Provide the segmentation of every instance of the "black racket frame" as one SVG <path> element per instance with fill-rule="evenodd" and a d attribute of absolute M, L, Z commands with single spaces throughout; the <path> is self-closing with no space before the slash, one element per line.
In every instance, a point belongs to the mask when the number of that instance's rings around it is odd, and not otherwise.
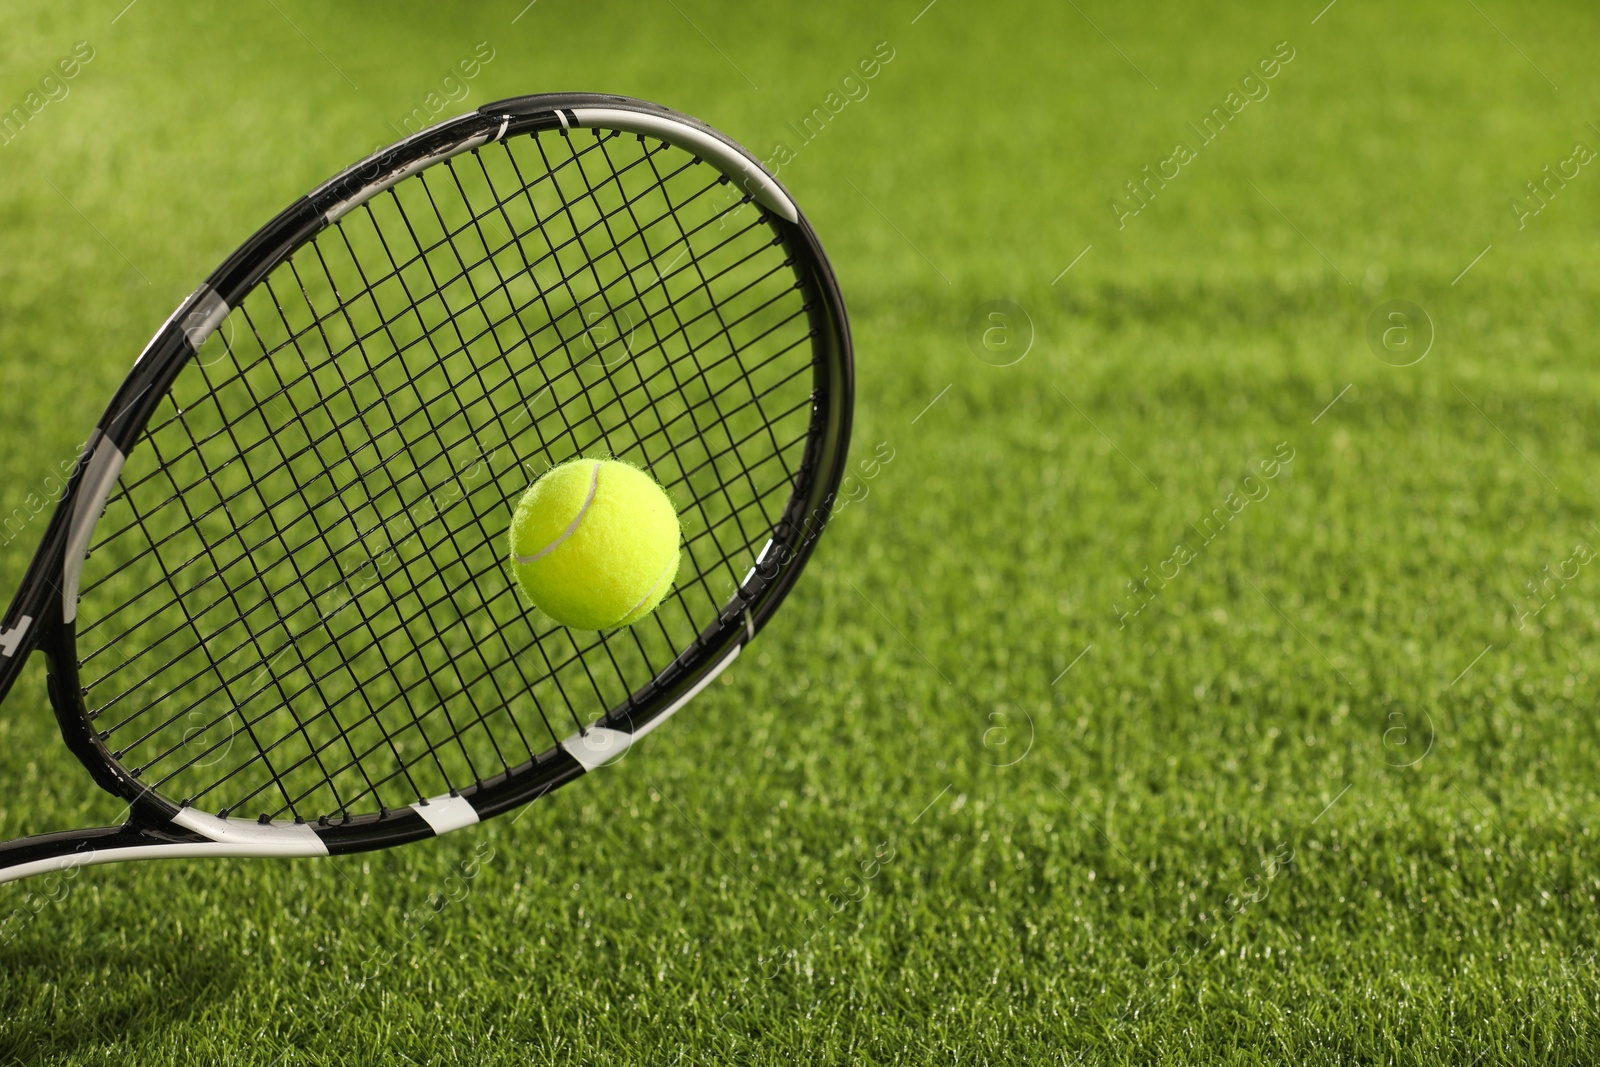
<path fill-rule="evenodd" d="M 522 134 L 579 127 L 578 110 L 595 108 L 638 113 L 685 125 L 717 140 L 759 171 L 755 157 L 704 123 L 670 109 L 628 97 L 591 93 L 529 95 L 498 101 L 420 132 L 364 159 L 289 206 L 230 255 L 156 333 L 111 401 L 87 443 L 0 629 L 12 644 L 11 655 L 0 655 L 0 700 L 6 696 L 33 650 L 43 652 L 49 666 L 48 692 L 65 741 L 99 786 L 130 803 L 127 825 L 47 834 L 0 845 L 0 881 L 6 868 L 44 863 L 62 867 L 117 858 L 114 854 L 84 855 L 134 847 L 141 855 L 170 846 L 204 846 L 218 841 L 172 822 L 180 808 L 138 782 L 112 755 L 91 723 L 78 673 L 76 634 L 63 599 L 70 538 L 79 508 L 95 504 L 85 485 L 96 448 L 104 439 L 126 456 L 134 448 L 152 415 L 215 322 L 217 300 L 231 310 L 275 267 L 331 223 L 328 215 L 364 191 L 468 147 Z M 814 338 L 811 428 L 790 499 L 759 562 L 712 623 L 657 676 L 591 726 L 637 735 L 692 694 L 763 628 L 795 583 L 828 519 L 847 461 L 854 397 L 853 354 L 843 297 L 816 234 L 796 207 L 793 221 L 764 206 L 746 171 L 746 200 L 757 205 L 798 267 Z M 559 744 L 519 767 L 456 792 L 484 819 L 517 807 L 585 774 L 584 765 Z M 436 835 L 429 822 L 409 806 L 310 825 L 329 854 L 374 850 Z"/>

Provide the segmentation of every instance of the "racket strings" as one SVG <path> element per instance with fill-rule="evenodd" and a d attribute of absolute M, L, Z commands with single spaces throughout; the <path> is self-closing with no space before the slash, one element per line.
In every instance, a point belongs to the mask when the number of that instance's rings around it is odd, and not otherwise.
<path fill-rule="evenodd" d="M 199 695 L 193 705 L 185 706 L 178 709 L 175 716 L 184 714 L 203 701 L 215 696 L 222 691 L 223 686 L 219 685 L 214 688 Z M 282 654 L 288 648 L 288 641 L 280 646 L 262 651 L 264 657 L 270 660 Z M 419 562 L 427 558 L 432 546 L 424 546 L 417 554 L 404 562 L 408 564 Z M 171 720 L 151 726 L 149 732 L 134 739 L 134 743 L 146 740 L 152 731 L 170 725 Z M 121 729 L 141 713 L 137 712 L 108 728 L 113 732 Z M 692 549 L 696 541 L 709 536 L 706 532 L 687 538 L 686 545 Z M 115 704 L 124 700 L 127 694 L 121 694 L 111 703 L 98 709 L 97 714 L 102 713 Z M 766 492 L 776 492 L 785 484 L 787 480 L 767 487 Z M 759 506 L 755 501 L 743 506 L 744 510 L 751 510 Z M 785 447 L 790 447 L 800 444 L 801 440 L 795 440 L 787 443 Z M 161 694 L 155 698 L 157 702 L 161 702 L 168 694 Z M 380 638 L 389 637 L 391 632 L 375 635 Z M 336 639 L 348 636 L 347 632 L 333 636 Z M 259 695 L 259 689 L 249 694 L 251 696 Z M 216 724 L 216 721 L 206 724 L 208 727 Z M 140 658 L 148 653 L 144 653 L 140 653 Z"/>
<path fill-rule="evenodd" d="M 84 662 L 88 663 L 101 654 L 116 647 L 124 637 L 136 627 L 148 621 L 148 614 L 135 620 L 129 630 L 108 639 L 100 646 L 92 650 L 84 656 Z M 802 364 L 797 366 L 784 378 L 767 388 L 766 393 L 774 392 L 786 384 L 792 379 L 809 371 L 809 367 Z M 348 482 L 335 488 L 326 496 L 320 500 L 315 502 L 316 507 L 328 503 L 341 492 L 351 487 L 359 478 L 359 473 Z M 149 554 L 155 552 L 161 545 L 182 535 L 184 531 L 179 530 L 153 542 L 141 551 L 141 555 Z M 774 359 L 779 359 L 789 354 L 790 350 L 806 342 L 810 336 L 793 342 L 787 347 L 781 350 L 764 362 L 770 362 Z M 651 435 L 652 437 L 663 433 L 670 428 L 672 422 L 685 417 L 694 409 L 692 405 Z M 221 568 L 214 568 L 201 581 L 201 585 L 218 579 L 222 572 Z M 294 547 L 295 552 L 306 547 L 317 540 L 318 535 L 312 534 Z M 241 551 L 240 556 L 230 562 L 235 562 L 240 558 L 248 557 L 249 552 L 260 545 L 253 546 L 245 546 Z M 396 514 L 388 516 L 383 519 L 382 525 L 386 525 L 390 522 L 401 517 L 405 514 L 403 510 Z M 175 569 L 181 571 L 186 565 L 201 562 L 201 557 L 197 555 Z M 132 526 L 144 520 L 145 516 L 141 516 L 116 532 L 122 533 Z M 230 498 L 218 502 L 213 508 L 225 510 Z M 715 454 L 710 458 L 714 460 L 732 452 L 731 448 L 725 450 L 721 453 Z M 116 614 L 129 605 L 125 602 L 116 607 L 110 614 Z M 281 505 L 287 500 L 287 496 L 272 502 L 272 506 Z M 183 489 L 193 486 L 180 487 L 180 492 L 168 498 L 168 502 L 179 497 Z M 302 453 L 312 450 L 309 446 L 289 459 L 297 459 Z M 146 648 L 145 652 L 133 653 L 135 659 L 149 653 L 150 649 Z M 241 496 L 249 490 L 241 489 L 234 496 Z M 686 474 L 691 475 L 697 472 L 698 468 L 689 470 Z M 339 427 L 352 424 L 358 420 L 353 419 Z M 101 543 L 118 534 L 114 533 L 103 539 Z M 778 325 L 786 325 L 790 320 L 786 319 Z M 755 365 L 758 371 L 765 363 Z M 777 457 L 781 461 L 784 457 L 780 452 Z M 324 560 L 323 564 L 331 562 L 331 556 L 328 560 Z M 737 358 L 731 355 L 723 360 Z M 735 409 L 734 413 L 737 414 L 740 409 Z M 795 315 L 802 314 L 798 310 Z M 698 499 L 692 502 L 698 504 Z M 128 661 L 124 659 L 123 666 Z M 274 471 L 268 473 L 276 473 L 276 467 Z M 200 518 L 207 517 L 203 514 Z M 263 543 L 267 539 L 263 537 Z M 327 436 L 332 436 L 332 432 Z"/>
<path fill-rule="evenodd" d="M 261 403 L 272 403 L 281 399 L 295 386 L 309 380 L 314 373 L 355 348 L 363 341 L 384 331 L 395 324 L 398 320 L 411 314 L 411 309 L 407 308 L 398 313 L 394 318 L 380 323 L 366 336 L 357 336 L 356 341 L 343 350 L 331 354 L 322 366 L 308 367 L 301 376 L 282 383 L 279 389 L 260 398 Z M 387 358 L 386 362 L 403 360 L 406 349 L 426 342 L 427 338 L 419 338 L 400 347 Z M 153 436 L 165 429 L 167 424 L 181 417 L 181 411 L 174 409 L 167 417 L 166 421 L 152 427 L 149 433 Z M 563 347 L 567 347 L 585 331 L 580 329 L 570 336 L 557 334 L 557 343 Z M 488 334 L 492 328 L 503 324 L 513 316 L 509 314 L 499 320 L 491 323 L 477 336 L 471 340 L 477 341 L 481 336 Z M 127 486 L 130 490 L 138 488 L 143 481 L 161 477 L 161 470 L 154 470 L 143 476 L 142 480 Z M 369 283 L 367 290 L 363 291 L 363 295 L 373 287 L 396 277 L 397 273 L 391 272 L 377 282 Z M 269 363 L 270 356 L 290 344 L 286 342 L 271 353 L 260 357 L 256 360 L 257 364 Z M 382 366 L 368 369 L 367 374 L 372 375 L 383 370 Z M 104 536 L 102 541 L 124 531 L 118 530 Z M 555 329 L 554 322 L 540 329 Z M 655 284 L 662 284 L 667 278 L 658 279 Z M 219 436 L 224 432 L 218 429 L 213 436 Z M 266 442 L 258 442 L 255 447 L 263 447 Z M 713 182 L 707 189 L 714 188 L 719 183 Z M 199 444 L 208 444 L 210 440 L 201 440 Z M 785 265 L 773 268 L 774 273 Z M 255 369 L 253 365 L 243 369 L 248 370 Z M 320 250 L 313 244 L 313 249 L 318 251 L 320 256 Z M 513 311 L 527 310 L 524 308 L 518 308 Z M 341 305 L 341 311 L 349 305 Z M 743 236 L 742 232 L 733 236 Z M 569 279 L 561 278 L 563 283 Z M 328 277 L 331 283 L 331 272 Z M 536 338 L 530 337 L 530 342 Z M 686 265 L 683 270 L 689 269 Z M 759 224 L 753 224 L 751 228 Z"/>
<path fill-rule="evenodd" d="M 300 451 L 281 459 L 278 464 L 266 472 L 262 472 L 261 477 L 269 477 L 287 466 L 289 462 L 300 459 L 304 454 L 313 451 L 318 444 L 344 429 L 357 424 L 370 410 L 370 408 L 364 411 L 357 412 L 355 416 L 333 427 L 320 439 L 314 439 L 308 442 Z M 283 382 L 277 393 L 269 394 L 254 399 L 259 406 L 273 403 L 286 392 L 288 388 L 307 377 L 303 376 L 291 382 Z M 95 547 L 124 534 L 135 525 L 143 523 L 148 517 L 140 516 L 125 525 L 114 530 L 96 542 Z M 166 506 L 182 498 L 185 491 L 192 489 L 201 482 L 207 480 L 207 475 L 200 475 L 194 482 L 187 485 L 176 487 L 176 491 L 167 497 L 161 506 Z M 166 536 L 153 541 L 142 552 L 147 553 L 152 552 L 168 541 L 180 536 L 186 531 L 183 527 Z M 249 452 L 256 447 L 266 447 L 274 440 L 269 438 L 253 446 L 244 446 L 240 453 L 240 460 L 247 460 Z M 213 508 L 225 509 L 229 501 L 250 491 L 250 487 L 245 487 L 238 490 L 232 497 L 224 498 L 217 503 Z M 168 467 L 162 467 L 157 469 L 140 481 L 129 488 L 134 489 L 150 478 L 161 476 L 163 472 L 172 469 Z M 781 294 L 770 299 L 750 312 L 746 314 L 746 318 L 762 310 L 786 294 Z M 116 639 L 114 638 L 85 657 L 85 663 L 93 659 L 95 655 L 116 643 Z M 330 493 L 330 497 L 347 488 L 357 479 L 353 478 L 351 482 L 337 487 Z M 190 441 L 190 448 L 196 450 L 208 441 Z M 684 418 L 694 409 L 692 405 L 679 414 L 677 418 Z M 372 403 L 371 407 L 376 407 L 386 402 L 388 398 L 384 397 Z M 641 390 L 647 387 L 650 382 L 646 381 L 634 387 L 634 390 Z M 666 430 L 670 429 L 670 422 L 657 430 L 655 434 L 661 434 Z M 117 606 L 110 614 L 115 614 L 121 611 L 127 604 Z M 287 497 L 272 502 L 272 507 L 284 503 Z M 370 368 L 361 376 L 365 376 L 375 372 L 375 368 Z M 804 313 L 797 309 L 790 317 L 792 318 Z M 574 369 L 570 368 L 562 374 L 567 375 L 575 373 Z M 229 431 L 225 429 L 217 431 L 217 435 L 225 434 Z M 571 340 L 570 338 L 563 338 L 561 343 L 565 344 Z M 217 572 L 213 572 L 206 580 L 216 577 Z M 549 447 L 550 442 L 541 442 L 545 447 Z M 179 417 L 176 413 L 171 417 L 174 421 Z M 462 440 L 458 440 L 455 444 L 459 444 L 466 440 L 465 436 Z M 806 368 L 800 367 L 795 373 L 799 373 Z M 92 589 L 93 585 L 86 587 L 86 592 Z M 327 502 L 328 498 L 324 498 L 319 504 Z M 160 436 L 153 431 L 151 437 Z M 780 357 L 787 352 L 779 352 Z M 625 394 L 619 399 L 626 399 Z M 391 356 L 391 360 L 399 356 Z M 658 371 L 658 375 L 666 371 Z M 211 392 L 215 394 L 215 387 Z M 248 315 L 247 309 L 244 313 Z M 268 284 L 270 290 L 270 280 Z M 404 447 L 402 443 L 399 447 Z"/>
<path fill-rule="evenodd" d="M 84 655 L 84 662 L 88 663 L 103 653 L 118 646 L 122 639 L 141 625 L 149 621 L 150 614 L 131 620 L 128 629 L 105 639 L 102 644 L 92 649 Z M 809 371 L 808 367 L 800 366 L 789 372 L 788 376 L 767 387 L 760 396 L 770 395 L 788 383 L 791 379 Z M 169 534 L 153 542 L 141 550 L 141 555 L 151 555 L 162 546 L 182 535 L 182 530 Z M 809 338 L 802 338 L 779 352 L 768 360 L 781 358 L 787 355 L 791 349 L 805 343 Z M 670 428 L 670 422 L 687 416 L 692 407 L 681 413 L 659 430 L 655 431 L 651 436 L 662 434 Z M 185 567 L 200 561 L 199 555 L 176 566 L 175 571 L 181 572 Z M 315 503 L 316 507 L 328 503 L 336 494 L 337 490 Z M 110 613 L 114 615 L 129 607 L 129 601 L 116 606 Z M 217 572 L 213 571 L 201 580 L 201 584 L 216 580 Z M 304 548 L 316 539 L 314 534 L 300 543 L 296 548 Z M 260 545 L 242 547 L 240 558 L 247 556 L 250 550 Z M 230 500 L 224 499 L 214 506 L 215 509 L 224 509 Z M 96 543 L 96 547 L 115 536 L 114 533 Z M 730 413 L 736 415 L 741 413 L 743 407 L 737 407 Z M 133 654 L 135 658 L 147 654 L 149 650 Z M 277 505 L 284 503 L 286 499 L 280 499 L 272 504 Z M 240 490 L 234 497 L 242 495 L 246 491 Z M 396 515 L 388 517 L 387 521 L 400 517 Z M 151 613 L 160 610 L 158 606 L 151 609 Z M 782 461 L 784 453 L 780 453 L 777 458 Z M 759 364 L 754 368 L 759 370 L 764 364 Z M 125 532 L 129 527 L 125 527 L 117 533 Z M 718 458 L 729 450 L 711 458 Z M 689 474 L 697 473 L 692 469 Z M 349 484 L 339 488 L 348 488 Z M 199 518 L 208 517 L 203 514 Z M 724 359 L 736 358 L 731 356 Z M 136 523 L 129 523 L 130 527 Z"/>
<path fill-rule="evenodd" d="M 294 386 L 307 379 L 311 371 L 304 375 L 289 381 L 283 382 L 275 392 L 267 394 L 258 399 L 259 404 L 271 404 L 276 402 Z M 787 294 L 781 293 L 770 298 L 746 312 L 733 324 L 737 325 L 766 310 L 773 304 L 784 298 Z M 130 521 L 124 526 L 114 529 L 100 537 L 95 543 L 94 547 L 128 532 L 131 527 L 137 523 Z M 758 283 L 765 281 L 780 270 L 786 269 L 786 263 L 773 268 L 759 278 L 743 287 L 746 291 Z M 128 490 L 132 491 L 141 487 L 144 482 L 161 476 L 163 472 L 158 469 L 145 475 L 137 482 L 127 486 Z M 358 413 L 348 421 L 335 427 L 326 435 L 330 437 L 332 433 L 358 422 L 361 417 L 369 412 L 363 411 Z M 187 489 L 191 489 L 205 478 L 203 476 L 196 479 L 196 482 L 186 486 L 180 486 L 177 493 L 167 499 L 166 503 L 170 503 L 179 494 Z M 556 380 L 550 381 L 550 385 L 558 384 L 559 378 L 577 374 L 577 368 L 569 368 L 561 372 Z M 379 366 L 370 368 L 358 378 L 374 375 L 381 371 L 383 367 Z M 314 439 L 302 449 L 302 453 L 310 451 L 317 444 L 322 442 Z M 797 318 L 805 313 L 803 308 L 796 308 L 790 315 L 790 319 Z M 145 551 L 150 551 L 160 546 L 167 538 L 163 538 L 152 543 Z M 210 438 L 194 442 L 193 447 L 197 448 L 210 443 Z M 568 337 L 561 337 L 558 342 L 564 346 L 570 344 L 574 338 Z M 246 448 L 246 454 L 255 448 L 265 447 L 265 442 L 260 442 Z M 633 390 L 643 390 L 648 387 L 649 382 L 645 381 L 633 387 Z M 401 359 L 400 353 L 389 356 L 384 362 Z M 174 421 L 179 417 L 180 413 L 174 410 L 168 421 Z M 676 417 L 680 418 L 686 417 L 692 408 L 685 410 Z M 373 402 L 372 408 L 381 405 L 382 400 Z M 210 436 L 220 436 L 225 432 L 220 430 Z M 227 504 L 227 499 L 220 501 L 218 507 Z M 298 459 L 301 453 L 298 453 L 288 458 Z M 692 320 L 684 325 L 688 327 L 693 325 L 695 321 Z M 655 372 L 657 375 L 666 373 L 665 369 Z M 723 358 L 728 359 L 737 358 L 736 354 Z M 711 313 L 701 312 L 699 318 Z M 739 293 L 734 294 L 735 297 L 743 295 L 743 290 Z M 780 325 L 786 325 L 789 319 L 785 319 Z M 658 433 L 670 427 L 664 425 Z M 802 339 L 795 344 L 804 343 L 804 339 Z M 164 424 L 156 429 L 166 428 Z M 245 490 L 240 490 L 238 494 L 242 494 Z M 152 437 L 157 433 L 152 430 Z M 311 368 L 312 371 L 321 368 Z M 777 329 L 776 325 L 772 329 Z"/>
<path fill-rule="evenodd" d="M 277 269 L 229 316 L 239 339 L 220 357 L 202 350 L 133 454 L 94 552 L 112 563 L 86 572 L 80 626 L 101 640 L 83 659 L 104 664 L 86 687 L 108 747 L 152 789 L 220 812 L 323 820 L 392 809 L 524 766 L 576 727 L 643 697 L 716 617 L 768 540 L 793 488 L 810 425 L 811 330 L 792 259 L 762 217 L 730 228 L 749 198 L 711 202 L 719 181 L 687 153 L 660 142 L 576 130 L 473 152 L 415 176 L 331 226 Z M 644 465 L 672 492 L 685 520 L 684 565 L 669 601 L 643 624 L 613 633 L 574 634 L 529 611 L 506 578 L 502 543 L 516 497 L 542 468 L 597 449 Z M 377 538 L 389 551 L 351 570 L 345 555 Z M 596 340 L 597 319 L 614 335 Z"/>

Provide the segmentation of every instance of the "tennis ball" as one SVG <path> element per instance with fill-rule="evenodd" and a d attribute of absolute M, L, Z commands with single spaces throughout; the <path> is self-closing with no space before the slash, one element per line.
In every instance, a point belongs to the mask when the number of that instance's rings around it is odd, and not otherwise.
<path fill-rule="evenodd" d="M 630 625 L 653 611 L 673 585 L 680 559 L 680 528 L 677 514 L 667 494 L 648 474 L 626 463 L 612 460 L 577 459 L 553 468 L 537 480 L 518 502 L 510 527 L 511 564 L 519 584 L 533 604 L 561 624 L 575 629 L 598 630 Z"/>

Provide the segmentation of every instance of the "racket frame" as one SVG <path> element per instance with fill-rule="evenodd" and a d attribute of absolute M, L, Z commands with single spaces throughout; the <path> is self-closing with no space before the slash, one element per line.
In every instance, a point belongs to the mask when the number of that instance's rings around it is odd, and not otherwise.
<path fill-rule="evenodd" d="M 84 447 L 17 594 L 0 622 L 0 701 L 7 695 L 32 651 L 42 651 L 48 664 L 48 691 L 63 737 L 98 785 L 130 804 L 126 825 L 45 834 L 0 844 L 0 882 L 47 871 L 120 860 L 191 856 L 295 856 L 337 854 L 384 848 L 442 834 L 520 806 L 616 759 L 710 684 L 770 619 L 798 578 L 828 518 L 846 463 L 853 406 L 853 356 L 845 306 L 828 260 L 811 226 L 780 184 L 742 147 L 698 120 L 655 104 L 609 94 L 563 93 L 510 98 L 430 127 L 354 164 L 283 210 L 229 256 L 157 331 L 118 390 Z M 456 155 L 521 134 L 586 128 L 613 129 L 665 140 L 712 164 L 762 207 L 798 265 L 815 343 L 811 423 L 794 490 L 771 538 L 737 591 L 709 626 L 655 678 L 593 724 L 519 767 L 450 794 L 396 809 L 311 823 L 222 818 L 175 804 L 143 785 L 116 760 L 90 721 L 78 672 L 75 620 L 79 576 L 92 533 L 126 459 L 185 365 L 209 336 L 271 270 L 352 209 L 407 178 Z"/>

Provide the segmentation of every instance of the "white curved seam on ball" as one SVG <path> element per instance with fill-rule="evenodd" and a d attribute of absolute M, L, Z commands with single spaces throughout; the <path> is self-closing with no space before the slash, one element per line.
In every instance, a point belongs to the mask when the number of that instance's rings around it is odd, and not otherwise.
<path fill-rule="evenodd" d="M 641 599 L 620 618 L 626 620 L 642 607 L 655 593 L 662 583 L 675 568 L 679 560 L 676 554 L 673 559 L 669 562 L 660 575 Z M 622 624 L 620 619 L 618 625 Z"/>
<path fill-rule="evenodd" d="M 595 498 L 601 464 L 596 460 L 591 479 L 591 483 L 585 500 L 578 513 L 561 534 L 547 546 L 531 556 L 513 556 L 518 564 L 531 564 L 543 558 L 552 552 L 575 533 Z"/>

